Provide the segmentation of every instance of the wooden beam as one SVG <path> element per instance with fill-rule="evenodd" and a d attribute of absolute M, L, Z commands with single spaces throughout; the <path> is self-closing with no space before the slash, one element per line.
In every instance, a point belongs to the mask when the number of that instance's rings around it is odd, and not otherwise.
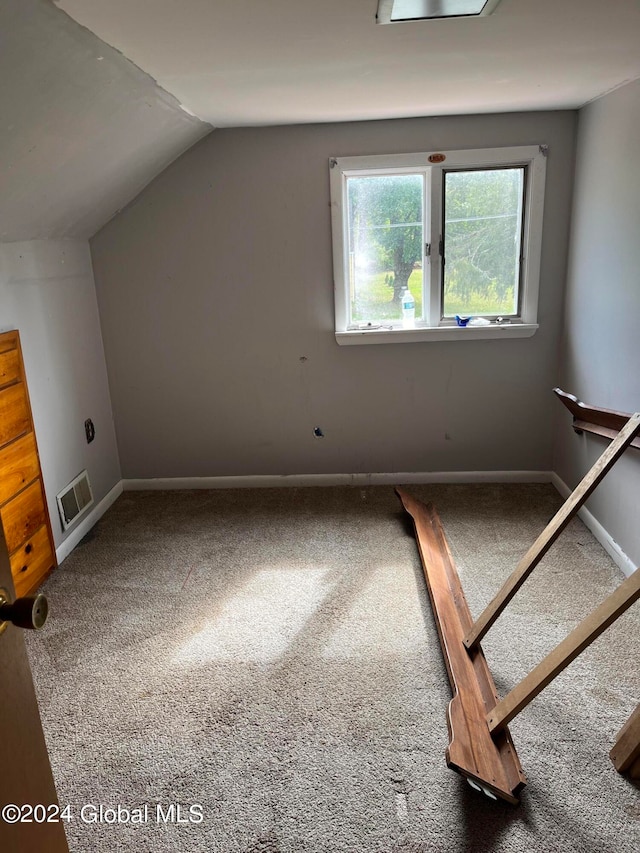
<path fill-rule="evenodd" d="M 425 578 L 453 694 L 447 714 L 450 741 L 446 754 L 447 765 L 493 796 L 515 804 L 526 781 L 508 730 L 504 729 L 494 738 L 490 735 L 485 716 L 497 701 L 495 686 L 481 648 L 477 647 L 470 654 L 463 646 L 462 639 L 471 624 L 471 616 L 437 512 L 431 504 L 425 505 L 400 489 L 395 489 L 405 508 L 413 518 Z"/>
<path fill-rule="evenodd" d="M 595 407 L 580 401 L 573 395 L 567 393 L 556 387 L 553 391 L 573 416 L 573 428 L 578 433 L 586 432 L 604 437 L 610 440 L 614 439 L 630 417 L 630 413 L 624 413 L 613 410 Z M 629 446 L 640 449 L 640 438 L 636 437 Z"/>
<path fill-rule="evenodd" d="M 610 753 L 610 757 L 618 772 L 627 774 L 634 779 L 640 778 L 640 703 L 617 735 L 616 742 Z"/>
<path fill-rule="evenodd" d="M 536 696 L 590 644 L 640 597 L 640 569 L 637 570 L 628 578 L 587 617 L 528 675 L 486 716 L 489 729 L 492 733 L 499 732 Z"/>
<path fill-rule="evenodd" d="M 474 624 L 464 638 L 464 644 L 469 650 L 481 640 L 552 545 L 604 477 L 634 439 L 640 432 L 640 413 L 635 413 L 628 420 L 615 439 L 607 448 L 526 553 L 499 591 Z"/>

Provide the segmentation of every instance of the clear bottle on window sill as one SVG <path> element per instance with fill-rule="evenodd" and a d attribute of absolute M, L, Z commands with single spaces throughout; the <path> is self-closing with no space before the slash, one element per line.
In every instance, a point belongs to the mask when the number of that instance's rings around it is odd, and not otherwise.
<path fill-rule="evenodd" d="M 406 287 L 402 292 L 401 297 L 402 323 L 404 328 L 415 328 L 415 301 L 408 287 Z"/>

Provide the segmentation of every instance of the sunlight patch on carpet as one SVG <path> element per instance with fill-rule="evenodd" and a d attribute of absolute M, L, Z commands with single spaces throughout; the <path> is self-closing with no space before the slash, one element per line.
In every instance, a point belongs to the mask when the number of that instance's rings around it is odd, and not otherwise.
<path fill-rule="evenodd" d="M 346 617 L 322 649 L 322 658 L 344 660 L 355 657 L 376 659 L 386 655 L 400 655 L 412 652 L 424 642 L 423 622 L 414 573 L 405 566 L 381 565 L 371 574 L 367 584 L 350 606 Z"/>
<path fill-rule="evenodd" d="M 272 662 L 283 654 L 324 599 L 329 589 L 325 581 L 326 569 L 274 569 L 259 570 L 247 584 L 225 603 L 217 616 L 182 647 L 176 656 L 176 662 L 188 664 L 201 662 L 229 660 L 251 662 Z"/>

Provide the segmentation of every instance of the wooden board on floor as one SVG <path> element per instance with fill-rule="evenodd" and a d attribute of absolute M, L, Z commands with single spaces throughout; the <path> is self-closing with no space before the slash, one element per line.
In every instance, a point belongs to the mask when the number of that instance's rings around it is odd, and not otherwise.
<path fill-rule="evenodd" d="M 492 738 L 485 718 L 497 701 L 495 686 L 480 644 L 468 652 L 462 641 L 472 626 L 471 616 L 438 514 L 432 504 L 425 505 L 400 489 L 395 489 L 405 509 L 413 518 L 423 569 L 453 693 L 447 716 L 450 740 L 446 755 L 447 765 L 500 798 L 514 804 L 518 802 L 518 794 L 527 783 L 507 727 Z"/>
<path fill-rule="evenodd" d="M 610 757 L 619 773 L 626 773 L 631 779 L 640 779 L 640 703 L 617 735 L 616 742 L 610 753 Z"/>

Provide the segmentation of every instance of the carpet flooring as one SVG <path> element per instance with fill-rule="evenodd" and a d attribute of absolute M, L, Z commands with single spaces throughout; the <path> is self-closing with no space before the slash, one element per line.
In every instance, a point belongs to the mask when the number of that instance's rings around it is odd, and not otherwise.
<path fill-rule="evenodd" d="M 425 853 L 431 851 L 510 853 L 637 852 L 640 848 L 640 790 L 616 773 L 607 755 L 616 734 L 640 699 L 640 607 L 634 606 L 521 713 L 510 727 L 528 782 L 519 807 L 489 801 L 444 766 L 448 684 L 411 525 L 390 487 L 165 492 L 125 492 L 45 584 L 52 615 L 42 632 L 26 638 L 60 802 L 74 814 L 66 829 L 72 853 L 206 853 Z M 500 693 L 504 694 L 622 580 L 622 574 L 579 520 L 573 521 L 482 643 Z M 562 502 L 549 485 L 408 486 L 410 492 L 438 507 L 472 612 L 477 616 Z M 100 805 L 140 818 L 111 823 L 109 811 L 93 823 Z"/>

